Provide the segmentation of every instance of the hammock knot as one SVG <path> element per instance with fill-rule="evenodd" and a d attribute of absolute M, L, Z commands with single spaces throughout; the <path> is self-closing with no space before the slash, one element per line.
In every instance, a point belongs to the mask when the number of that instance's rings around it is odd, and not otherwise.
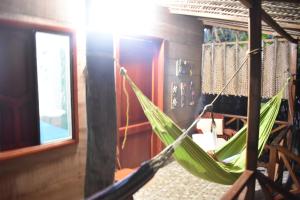
<path fill-rule="evenodd" d="M 123 67 L 121 67 L 120 69 L 120 73 L 123 77 L 124 76 L 127 74 L 127 70 Z"/>
<path fill-rule="evenodd" d="M 258 49 L 254 49 L 250 51 L 249 49 L 247 52 L 247 54 L 254 54 L 252 55 L 259 53 L 259 51 L 262 51 L 262 48 L 256 48 Z"/>
<path fill-rule="evenodd" d="M 204 107 L 203 112 L 204 110 L 203 114 L 205 112 L 213 106 L 213 104 L 211 103 L 209 104 L 208 104 Z"/>

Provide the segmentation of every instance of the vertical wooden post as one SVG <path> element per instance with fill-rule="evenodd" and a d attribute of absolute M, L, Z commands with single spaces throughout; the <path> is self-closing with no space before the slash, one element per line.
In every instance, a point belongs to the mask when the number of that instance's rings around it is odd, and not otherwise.
<path fill-rule="evenodd" d="M 246 169 L 248 170 L 255 171 L 257 167 L 257 156 L 258 152 L 257 148 L 258 146 L 259 124 L 260 99 L 261 97 L 261 51 L 250 54 L 249 65 L 248 94 L 248 100 L 247 115 L 248 119 L 247 123 L 248 127 L 247 144 L 247 152 Z M 249 9 L 249 20 L 248 24 L 249 44 L 249 50 L 252 51 L 257 49 L 261 50 L 261 0 L 252 0 L 252 5 Z M 255 178 L 252 178 L 247 187 L 248 187 L 246 199 L 254 199 L 255 185 Z"/>
<path fill-rule="evenodd" d="M 86 175 L 85 173 L 85 197 L 89 197 L 89 196 L 113 183 L 114 179 L 116 147 L 116 135 L 117 131 L 116 120 L 116 107 L 115 84 L 114 70 L 113 47 L 113 38 L 111 34 L 97 33 L 88 32 L 87 35 L 86 49 L 87 53 L 86 57 L 87 63 L 86 90 L 87 118 L 88 133 L 87 146 Z"/>

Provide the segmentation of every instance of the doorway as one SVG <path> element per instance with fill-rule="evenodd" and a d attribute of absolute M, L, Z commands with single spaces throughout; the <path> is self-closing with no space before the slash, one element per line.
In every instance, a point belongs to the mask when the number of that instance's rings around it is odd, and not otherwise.
<path fill-rule="evenodd" d="M 144 161 L 149 159 L 154 156 L 162 149 L 162 145 L 156 136 L 152 131 L 151 126 L 143 112 L 143 111 L 134 93 L 126 82 L 125 84 L 129 98 L 129 103 L 127 106 L 126 96 L 123 90 L 123 83 L 122 78 L 119 73 L 119 67 L 124 67 L 131 78 L 147 97 L 156 105 L 161 109 L 163 109 L 163 87 L 164 47 L 164 41 L 156 38 L 121 37 L 117 39 L 116 46 L 116 53 L 117 63 L 115 72 L 116 80 L 116 92 L 117 114 L 117 126 L 118 130 L 117 143 L 117 165 L 119 169 L 124 168 L 136 168 Z M 129 122 L 126 136 L 125 137 L 126 121 L 126 111 L 129 104 Z M 122 146 L 125 138 L 127 138 L 123 149 Z"/>

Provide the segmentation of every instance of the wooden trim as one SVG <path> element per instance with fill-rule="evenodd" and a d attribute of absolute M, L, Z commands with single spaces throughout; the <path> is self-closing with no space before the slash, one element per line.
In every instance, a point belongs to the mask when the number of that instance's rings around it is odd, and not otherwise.
<path fill-rule="evenodd" d="M 79 107 L 78 100 L 78 75 L 77 56 L 77 40 L 76 33 L 74 32 L 72 32 L 70 36 L 70 47 L 71 65 L 71 71 L 73 76 L 70 78 L 71 82 L 71 87 L 72 113 L 72 123 L 73 127 L 72 139 L 76 141 L 75 142 L 77 145 L 79 142 L 79 120 L 78 111 Z"/>
<path fill-rule="evenodd" d="M 151 101 L 159 108 L 163 111 L 164 105 L 164 71 L 166 48 L 166 43 L 167 41 L 157 37 L 147 36 L 134 36 L 126 35 L 124 36 L 119 36 L 114 38 L 115 52 L 115 75 L 116 87 L 116 96 L 117 106 L 116 104 L 117 112 L 117 124 L 118 130 L 117 145 L 117 149 L 120 145 L 120 137 L 124 137 L 125 127 L 121 127 L 121 106 L 120 108 L 121 102 L 121 90 L 122 92 L 121 83 L 122 79 L 118 75 L 120 67 L 119 61 L 120 55 L 120 46 L 119 42 L 123 39 L 131 39 L 135 38 L 143 40 L 147 40 L 152 41 L 155 45 L 155 51 L 153 56 L 152 65 L 152 81 L 151 85 L 152 89 L 151 96 Z M 162 143 L 156 135 L 153 132 L 151 136 L 150 152 L 150 156 L 152 157 L 159 153 L 163 147 Z M 128 136 L 135 134 L 141 131 L 151 130 L 151 126 L 149 122 L 142 123 L 133 125 L 128 127 Z"/>
<path fill-rule="evenodd" d="M 246 186 L 250 179 L 254 178 L 254 171 L 247 170 L 245 171 L 244 171 L 242 175 L 238 178 L 228 191 L 221 197 L 221 200 L 230 200 L 238 198 L 239 195 L 243 190 Z"/>
<path fill-rule="evenodd" d="M 1 26 L 6 26 L 16 28 L 31 30 L 33 31 L 33 38 L 35 32 L 39 31 L 44 32 L 67 35 L 70 37 L 70 62 L 71 66 L 70 71 L 71 78 L 70 79 L 71 90 L 72 122 L 72 139 L 69 140 L 59 141 L 47 144 L 44 144 L 11 150 L 0 152 L 0 161 L 8 160 L 11 159 L 27 155 L 36 154 L 34 153 L 44 152 L 49 150 L 58 148 L 79 143 L 79 132 L 78 109 L 78 93 L 77 60 L 77 49 L 76 34 L 75 30 L 68 27 L 48 25 L 43 24 L 35 23 L 24 22 L 19 20 L 13 20 L 0 18 L 0 22 Z M 36 61 L 36 57 L 34 55 L 34 61 Z M 36 70 L 36 65 L 34 62 L 35 68 Z M 23 99 L 21 99 L 22 104 Z"/>
<path fill-rule="evenodd" d="M 166 45 L 167 41 L 160 39 L 159 41 L 157 37 L 156 40 L 158 40 L 159 44 L 159 49 L 157 49 L 157 55 L 155 56 L 157 60 L 155 61 L 157 66 L 153 68 L 154 70 L 154 74 L 152 74 L 158 78 L 155 79 L 154 88 L 157 89 L 153 92 L 155 92 L 155 95 L 151 96 L 154 97 L 153 101 L 154 101 L 158 108 L 163 111 L 164 109 L 164 69 L 165 63 L 166 49 Z M 159 153 L 163 148 L 163 144 L 159 138 L 153 133 L 152 132 L 151 149 L 151 157 L 152 157 Z"/>
<path fill-rule="evenodd" d="M 72 145 L 77 144 L 77 141 L 73 139 L 71 140 L 69 140 L 54 142 L 53 143 L 40 145 L 27 147 L 18 149 L 1 152 L 0 153 L 0 163 L 6 160 L 8 160 L 20 157 L 34 154 L 42 152 L 45 152 L 50 150 L 68 146 Z"/>
<path fill-rule="evenodd" d="M 115 161 L 118 168 L 118 169 L 122 169 L 121 158 L 121 152 L 120 148 L 121 144 L 120 138 L 119 129 L 121 126 L 121 92 L 122 90 L 121 85 L 121 81 L 118 74 L 120 70 L 120 37 L 114 35 L 113 40 L 113 47 L 114 53 L 113 51 L 114 61 L 114 71 L 115 85 L 116 103 L 116 125 L 117 129 L 116 136 L 116 157 Z M 109 58 L 109 55 L 101 55 L 106 57 L 108 56 Z"/>
<path fill-rule="evenodd" d="M 48 25 L 39 23 L 25 22 L 26 21 L 8 19 L 0 18 L 0 24 L 5 26 L 16 27 L 26 29 L 32 29 L 42 31 L 50 31 L 58 33 L 74 33 L 76 32 L 75 29 L 71 28 L 72 27 L 53 25 Z"/>
<path fill-rule="evenodd" d="M 127 135 L 130 136 L 128 135 L 133 135 L 139 132 L 143 132 L 149 130 L 151 130 L 151 126 L 149 122 L 144 122 L 142 123 L 131 125 L 128 126 Z M 121 127 L 120 129 L 119 127 L 119 132 L 121 137 L 124 137 L 126 127 L 125 129 L 125 127 Z"/>

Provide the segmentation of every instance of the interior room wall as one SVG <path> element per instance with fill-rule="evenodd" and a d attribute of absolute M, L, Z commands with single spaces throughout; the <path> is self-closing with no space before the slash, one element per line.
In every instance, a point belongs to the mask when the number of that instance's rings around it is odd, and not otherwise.
<path fill-rule="evenodd" d="M 86 134 L 87 130 L 86 125 L 85 90 L 85 84 L 83 72 L 85 65 L 85 36 L 79 27 L 84 19 L 84 0 L 53 0 L 49 1 L 33 0 L 1 0 L 0 5 L 0 18 L 47 25 L 70 27 L 76 29 L 77 41 L 78 96 L 79 124 L 79 143 L 68 147 L 64 147 L 32 155 L 1 162 L 0 165 L 0 200 L 27 199 L 83 199 L 84 180 L 86 153 Z"/>
<path fill-rule="evenodd" d="M 170 14 L 166 9 L 159 9 L 156 16 L 157 20 L 152 29 L 150 35 L 165 39 L 166 41 L 165 65 L 164 70 L 164 112 L 172 118 L 182 128 L 187 128 L 194 119 L 195 109 L 200 92 L 201 86 L 200 88 L 201 57 L 203 38 L 203 25 L 201 21 L 189 16 L 177 15 Z M 175 109 L 171 109 L 171 96 L 172 82 L 179 83 L 187 80 L 192 80 L 194 84 L 195 96 L 195 106 L 189 106 L 189 105 L 182 107 L 180 106 Z M 191 77 L 186 76 L 182 79 L 176 76 L 176 60 L 179 59 L 186 60 L 192 64 L 192 70 L 193 72 Z"/>

